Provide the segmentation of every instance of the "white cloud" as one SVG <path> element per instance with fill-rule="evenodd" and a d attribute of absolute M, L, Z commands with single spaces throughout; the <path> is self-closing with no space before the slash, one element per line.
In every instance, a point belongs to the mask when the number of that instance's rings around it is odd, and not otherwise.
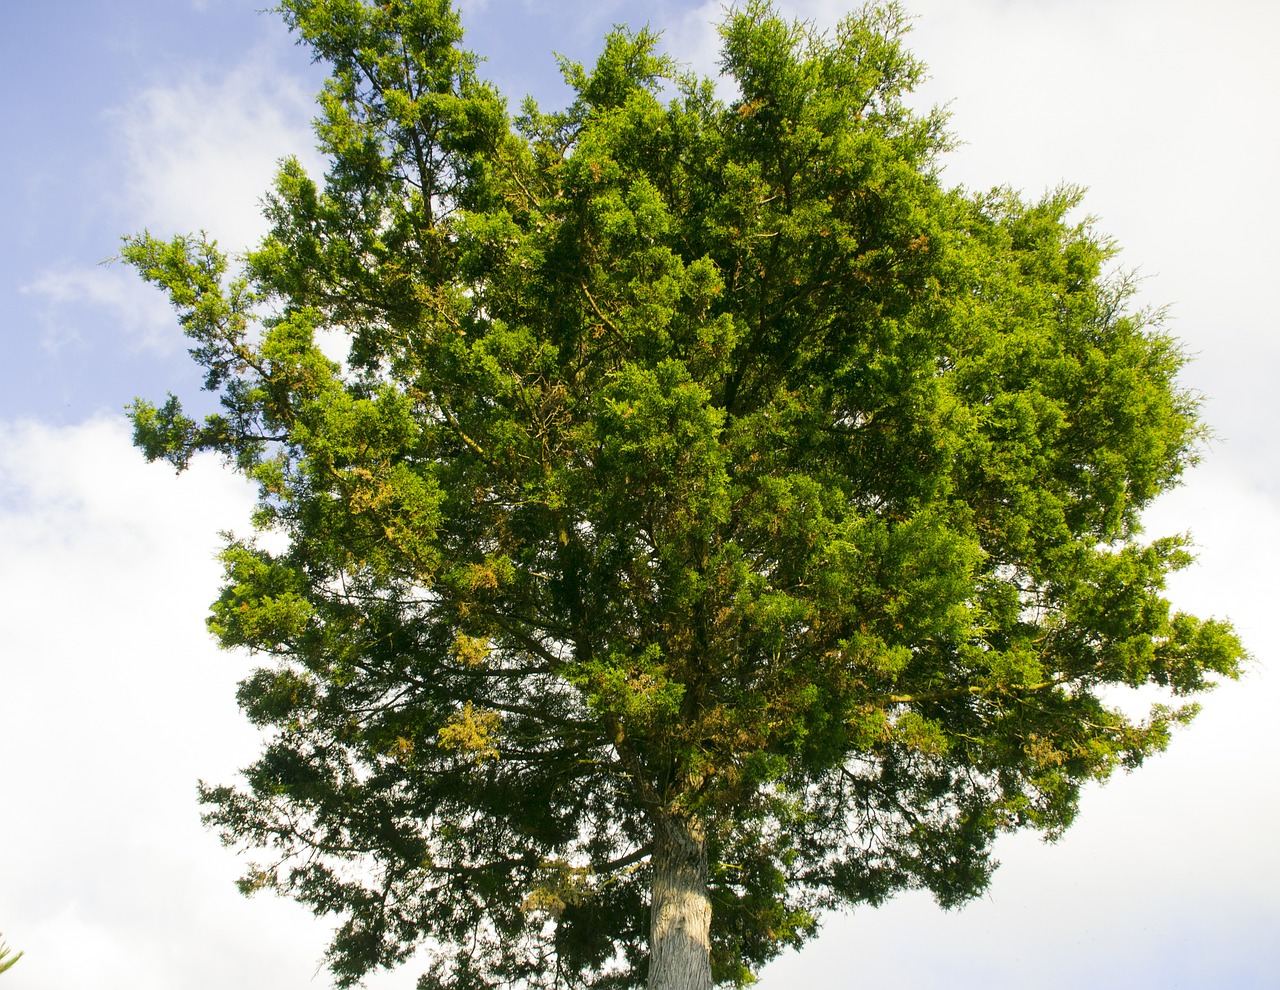
<path fill-rule="evenodd" d="M 247 485 L 204 455 L 181 477 L 162 464 L 148 465 L 130 445 L 128 424 L 121 418 L 101 417 L 69 428 L 0 420 L 0 801 L 0 920 L 8 946 L 25 954 L 8 976 L 16 990 L 209 990 L 330 985 L 320 963 L 332 925 L 297 904 L 268 896 L 245 900 L 233 888 L 240 861 L 199 824 L 195 780 L 229 783 L 257 754 L 260 740 L 233 704 L 235 684 L 254 664 L 250 657 L 215 650 L 202 622 L 219 583 L 219 529 L 247 530 L 252 498 Z M 377 974 L 365 984 L 373 990 L 400 987 L 413 977 L 401 972 Z"/>
<path fill-rule="evenodd" d="M 144 88 L 109 113 L 115 127 L 116 153 L 101 164 L 104 177 L 109 170 L 112 189 L 105 197 L 135 233 L 145 228 L 162 238 L 204 230 L 231 254 L 251 246 L 267 230 L 260 207 L 281 158 L 295 153 L 318 178 L 324 167 L 309 124 L 315 105 L 305 82 L 285 69 L 264 46 L 250 52 L 242 63 L 221 71 L 190 71 L 185 78 Z M 122 264 L 89 265 L 50 266 L 19 290 L 44 304 L 38 314 L 45 345 L 55 350 L 70 345 L 84 345 L 89 331 L 123 339 L 130 348 L 166 356 L 176 354 L 183 345 L 172 312 L 162 292 L 143 282 L 131 268 Z"/>
<path fill-rule="evenodd" d="M 712 78 L 718 77 L 721 41 L 717 27 L 724 18 L 724 6 L 716 0 L 706 0 L 700 4 L 673 18 L 674 23 L 668 25 L 654 24 L 654 28 L 663 28 L 662 46 L 690 69 L 700 75 Z M 719 94 L 722 99 L 727 99 L 731 96 L 725 90 L 725 84 L 719 86 Z"/>
<path fill-rule="evenodd" d="M 0 423 L 0 632 L 4 655 L 0 724 L 5 813 L 0 816 L 0 909 L 9 945 L 26 953 L 11 976 L 27 990 L 247 985 L 259 965 L 284 981 L 290 973 L 311 972 L 321 950 L 324 927 L 299 924 L 307 913 L 281 903 L 244 904 L 231 886 L 236 864 L 199 825 L 193 787 L 197 777 L 227 778 L 254 753 L 257 740 L 235 711 L 232 691 L 248 661 L 213 649 L 201 619 L 217 585 L 217 529 L 243 524 L 250 505 L 247 490 L 206 458 L 180 479 L 131 450 L 124 420 L 101 418 L 72 428 Z"/>
<path fill-rule="evenodd" d="M 121 192 L 126 213 L 162 237 L 172 232 L 206 231 L 228 250 L 241 250 L 255 242 L 266 229 L 260 207 L 280 158 L 296 154 L 315 175 L 324 169 L 309 125 L 314 112 L 313 95 L 302 83 L 261 50 L 224 73 L 197 73 L 171 84 L 146 88 L 113 112 L 125 161 L 126 175 Z"/>
<path fill-rule="evenodd" d="M 21 293 L 43 299 L 44 343 L 55 350 L 69 343 L 82 341 L 81 326 L 115 327 L 137 349 L 169 354 L 177 350 L 179 337 L 173 332 L 175 315 L 162 294 L 142 281 L 133 270 L 120 265 L 51 269 L 20 288 Z"/>

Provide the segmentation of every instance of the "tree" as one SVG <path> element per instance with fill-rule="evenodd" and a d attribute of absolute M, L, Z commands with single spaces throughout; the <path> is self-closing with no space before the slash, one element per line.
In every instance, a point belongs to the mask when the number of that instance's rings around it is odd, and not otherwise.
<path fill-rule="evenodd" d="M 201 785 L 209 823 L 230 843 L 264 852 L 241 887 L 274 889 L 341 918 L 329 955 L 341 987 L 426 945 L 435 959 L 419 986 L 706 987 L 750 981 L 753 969 L 815 931 L 821 912 L 922 887 L 954 906 L 988 885 L 994 836 L 1027 827 L 1055 837 L 1073 821 L 1081 787 L 1156 753 L 1195 709 L 1183 699 L 1237 674 L 1245 655 L 1228 625 L 1175 613 L 1161 596 L 1165 574 L 1188 563 L 1184 537 L 1141 540 L 1140 511 L 1192 464 L 1203 430 L 1176 376 L 1184 358 L 1151 314 L 1132 311 L 1132 283 L 1108 273 L 1115 246 L 1073 215 L 1080 193 L 1064 188 L 1031 203 L 1005 189 L 979 195 L 943 187 L 936 164 L 948 141 L 942 114 L 914 114 L 903 102 L 922 69 L 902 45 L 908 19 L 894 3 L 865 7 L 824 36 L 753 0 L 724 20 L 722 67 L 740 91 L 729 103 L 660 54 L 652 33 L 612 32 L 594 69 L 561 62 L 576 99 L 560 113 L 526 102 L 514 120 L 462 47 L 459 17 L 444 0 L 282 0 L 285 21 L 330 69 L 316 130 L 331 165 L 322 184 L 286 160 L 265 205 L 272 230 L 237 271 L 205 237 L 128 238 L 122 255 L 170 295 L 220 411 L 195 420 L 176 399 L 132 406 L 137 445 L 181 469 L 198 450 L 219 451 L 261 491 L 255 524 L 282 548 L 231 538 L 210 625 L 221 644 L 268 658 L 239 688 L 242 710 L 270 735 L 243 788 Z M 1117 692 L 1149 684 L 1174 699 L 1130 719 Z M 341 361 L 322 349 L 335 335 L 347 342 Z"/>

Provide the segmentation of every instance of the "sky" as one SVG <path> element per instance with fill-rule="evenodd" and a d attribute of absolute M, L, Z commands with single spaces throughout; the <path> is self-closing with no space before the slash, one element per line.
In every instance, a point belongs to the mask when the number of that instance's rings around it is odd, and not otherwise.
<path fill-rule="evenodd" d="M 124 233 L 206 230 L 234 250 L 263 232 L 258 206 L 278 158 L 293 153 L 319 172 L 308 121 L 321 74 L 258 0 L 73 0 L 60 4 L 5 4 L 0 12 L 0 662 L 0 933 L 24 958 L 1 978 L 7 990 L 318 989 L 329 984 L 320 962 L 331 923 L 289 902 L 236 894 L 240 860 L 199 825 L 195 781 L 226 782 L 255 755 L 258 739 L 234 708 L 234 686 L 253 660 L 214 649 L 203 620 L 217 587 L 219 530 L 247 531 L 252 496 L 243 483 L 203 458 L 181 477 L 135 453 L 121 409 L 135 397 L 194 391 L 199 381 L 164 301 L 112 258 Z M 1053 846 L 1025 834 L 998 844 L 1002 865 L 984 898 L 950 913 L 917 896 L 827 919 L 820 937 L 764 969 L 760 990 L 833 990 L 855 984 L 909 988 L 1271 987 L 1280 968 L 1280 851 L 1273 834 L 1280 811 L 1280 688 L 1276 553 L 1280 548 L 1280 390 L 1271 387 L 1280 351 L 1273 295 L 1280 257 L 1275 98 L 1280 91 L 1280 7 L 1269 0 L 906 0 L 917 20 L 910 47 L 931 67 L 918 104 L 948 104 L 959 148 L 946 159 L 945 182 L 979 189 L 1006 183 L 1033 196 L 1064 181 L 1088 186 L 1085 208 L 1124 248 L 1120 263 L 1143 274 L 1142 304 L 1169 307 L 1169 326 L 1194 357 L 1183 376 L 1216 434 L 1184 485 L 1148 511 L 1150 534 L 1193 531 L 1200 562 L 1172 580 L 1171 599 L 1197 614 L 1231 617 L 1255 659 L 1246 677 L 1207 696 L 1201 717 L 1145 768 L 1086 793 L 1077 825 Z M 668 51 L 704 74 L 715 74 L 717 2 L 471 0 L 462 4 L 469 45 L 487 59 L 483 70 L 515 104 L 527 92 L 552 107 L 564 98 L 551 51 L 589 62 L 611 23 L 661 27 Z M 783 10 L 828 26 L 844 11 L 835 0 L 790 0 Z M 372 977 L 374 989 L 413 987 L 413 967 Z"/>

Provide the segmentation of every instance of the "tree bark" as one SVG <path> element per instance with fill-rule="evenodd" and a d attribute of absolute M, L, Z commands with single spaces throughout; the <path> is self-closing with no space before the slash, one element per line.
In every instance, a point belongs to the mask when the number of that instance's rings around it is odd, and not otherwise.
<path fill-rule="evenodd" d="M 708 890 L 708 867 L 705 831 L 700 822 L 667 818 L 656 823 L 652 860 L 653 871 L 651 908 L 649 990 L 711 990 L 710 941 L 711 908 Z"/>

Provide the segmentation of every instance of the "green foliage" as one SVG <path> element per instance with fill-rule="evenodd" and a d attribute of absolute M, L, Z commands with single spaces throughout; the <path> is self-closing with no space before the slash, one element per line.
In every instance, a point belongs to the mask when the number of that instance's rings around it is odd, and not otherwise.
<path fill-rule="evenodd" d="M 11 955 L 10 951 L 4 943 L 0 941 L 0 974 L 11 968 L 24 954 L 24 952 L 19 952 L 15 955 Z"/>
<path fill-rule="evenodd" d="M 199 450 L 217 451 L 260 486 L 257 521 L 284 549 L 229 538 L 209 627 L 221 642 L 272 658 L 240 686 L 241 707 L 270 736 L 243 789 L 201 786 L 209 821 L 229 843 L 271 851 L 275 863 L 251 867 L 242 889 L 272 888 L 341 918 L 329 959 L 341 986 L 428 943 L 438 954 L 419 987 L 546 986 L 636 987 L 643 980 L 654 831 L 684 821 L 706 833 L 715 980 L 745 985 L 763 962 L 815 932 L 821 912 L 922 887 L 953 906 L 985 889 L 996 834 L 1029 826 L 1054 837 L 1073 821 L 1081 787 L 1158 752 L 1195 707 L 1160 705 L 1135 722 L 1106 700 L 1110 687 L 1154 685 L 1184 697 L 1237 674 L 1245 655 L 1228 625 L 1169 611 L 1164 575 L 1188 562 L 1185 538 L 1142 541 L 1139 513 L 1192 463 L 1201 432 L 1193 399 L 1176 384 L 1182 354 L 1108 267 L 1115 247 L 1074 216 L 1081 194 L 1062 188 L 1032 203 L 1005 189 L 979 195 L 941 186 L 936 161 L 948 140 L 941 114 L 915 115 L 902 100 L 923 70 L 902 45 L 908 19 L 894 3 L 864 7 L 828 37 L 781 19 L 761 1 L 727 13 L 721 63 L 741 94 L 728 104 L 658 53 L 655 34 L 612 33 L 595 68 L 562 64 L 575 101 L 551 114 L 527 100 L 515 122 L 462 48 L 458 15 L 442 0 L 284 0 L 285 21 L 331 70 L 316 128 L 330 169 L 321 183 L 287 160 L 266 203 L 272 229 L 237 274 L 207 238 L 128 238 L 122 255 L 170 296 L 221 411 L 196 423 L 175 398 L 132 406 L 137 445 L 182 469 Z M 340 365 L 319 351 L 317 334 L 344 334 L 350 349 Z"/>

